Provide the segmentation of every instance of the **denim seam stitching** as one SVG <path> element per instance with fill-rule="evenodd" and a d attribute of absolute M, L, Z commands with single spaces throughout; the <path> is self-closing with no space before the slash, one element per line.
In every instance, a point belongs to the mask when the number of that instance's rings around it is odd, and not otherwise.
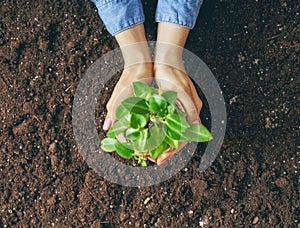
<path fill-rule="evenodd" d="M 189 23 L 183 20 L 180 20 L 179 18 L 176 20 L 173 19 L 175 18 L 161 17 L 157 17 L 155 18 L 156 22 L 168 22 L 173 24 L 177 24 L 185 27 L 192 28 L 194 25 L 191 23 Z"/>
<path fill-rule="evenodd" d="M 110 5 L 114 4 L 115 3 L 122 2 L 125 0 L 107 0 L 103 2 L 100 2 L 103 4 L 98 4 L 97 7 L 98 5 L 97 9 L 99 6 L 99 9 L 107 6 Z M 97 3 L 99 3 L 98 0 Z"/>
<path fill-rule="evenodd" d="M 145 18 L 143 17 L 138 17 L 134 18 L 130 18 L 133 20 L 127 21 L 126 20 L 126 24 L 123 24 L 122 28 L 118 30 L 118 29 L 112 31 L 112 34 L 113 36 L 117 34 L 130 28 L 136 25 L 143 23 L 145 20 Z M 117 25 L 116 27 L 118 27 Z"/>

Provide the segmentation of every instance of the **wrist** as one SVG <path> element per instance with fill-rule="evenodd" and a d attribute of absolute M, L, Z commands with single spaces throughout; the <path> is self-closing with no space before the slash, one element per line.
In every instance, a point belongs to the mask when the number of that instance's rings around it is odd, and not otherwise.
<path fill-rule="evenodd" d="M 125 65 L 125 67 L 128 67 L 133 65 L 147 63 L 151 63 L 152 61 L 149 47 L 147 42 L 139 42 L 135 43 L 132 43 L 132 44 L 120 47 L 123 57 Z"/>
<path fill-rule="evenodd" d="M 163 22 L 159 22 L 161 23 L 158 23 L 157 41 L 159 42 L 172 44 L 177 46 L 184 47 L 185 44 L 190 30 L 189 28 L 185 27 L 175 24 Z"/>
<path fill-rule="evenodd" d="M 184 68 L 182 56 L 183 48 L 179 46 L 173 44 L 160 42 L 157 42 L 156 45 L 155 51 L 154 64 L 155 66 L 162 65 L 168 66 L 179 70 L 184 71 Z"/>

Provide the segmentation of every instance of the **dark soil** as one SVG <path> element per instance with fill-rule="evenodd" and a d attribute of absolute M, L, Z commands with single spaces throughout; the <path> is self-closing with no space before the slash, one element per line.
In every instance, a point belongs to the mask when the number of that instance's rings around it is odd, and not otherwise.
<path fill-rule="evenodd" d="M 107 181 L 87 166 L 77 147 L 72 130 L 71 107 L 76 88 L 86 69 L 102 55 L 117 47 L 115 40 L 109 35 L 97 14 L 95 6 L 90 1 L 13 1 L 3 0 L 0 7 L 0 97 L 0 177 L 0 227 L 57 227 L 197 227 L 248 227 L 254 225 L 258 227 L 300 227 L 300 186 L 299 181 L 300 161 L 299 124 L 300 109 L 299 105 L 300 63 L 300 3 L 294 0 L 246 1 L 205 1 L 196 27 L 192 30 L 186 47 L 202 59 L 211 69 L 223 90 L 228 112 L 228 126 L 221 152 L 211 167 L 204 174 L 197 171 L 202 154 L 198 151 L 185 168 L 172 178 L 156 186 L 141 188 L 124 187 Z M 151 40 L 155 40 L 156 25 L 153 21 L 155 3 L 147 1 L 145 5 L 147 37 Z M 102 99 L 102 112 L 98 117 L 103 121 L 105 114 L 105 104 L 112 89 L 112 85 Z"/>

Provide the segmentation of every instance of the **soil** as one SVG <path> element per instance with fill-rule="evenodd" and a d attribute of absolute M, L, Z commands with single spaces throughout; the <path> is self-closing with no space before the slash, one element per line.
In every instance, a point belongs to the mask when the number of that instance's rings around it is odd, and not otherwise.
<path fill-rule="evenodd" d="M 102 55 L 117 47 L 115 40 L 108 33 L 98 15 L 93 3 L 87 1 L 14 1 L 2 0 L 0 8 L 1 16 L 0 27 L 0 150 L 0 227 L 155 227 L 300 227 L 300 178 L 299 108 L 300 60 L 300 5 L 298 1 L 290 0 L 258 1 L 219 1 L 213 0 L 204 2 L 196 27 L 191 31 L 186 48 L 196 54 L 209 66 L 219 83 L 226 101 L 228 120 L 226 136 L 218 157 L 204 173 L 198 171 L 201 155 L 200 148 L 185 168 L 169 180 L 154 186 L 139 188 L 124 187 L 107 181 L 87 166 L 77 147 L 73 134 L 71 113 L 73 98 L 78 84 L 87 68 Z M 156 25 L 154 21 L 155 1 L 144 2 L 147 38 L 155 41 Z M 113 81 L 108 87 L 108 92 L 102 95 L 98 115 L 100 130 L 105 114 L 105 105 L 113 88 Z"/>

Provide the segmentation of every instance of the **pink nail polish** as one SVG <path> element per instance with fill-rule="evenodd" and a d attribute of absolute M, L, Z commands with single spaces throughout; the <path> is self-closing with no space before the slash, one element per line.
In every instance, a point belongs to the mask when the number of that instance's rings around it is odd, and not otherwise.
<path fill-rule="evenodd" d="M 106 118 L 103 125 L 103 130 L 107 131 L 109 129 L 112 122 L 113 121 L 109 118 Z"/>

